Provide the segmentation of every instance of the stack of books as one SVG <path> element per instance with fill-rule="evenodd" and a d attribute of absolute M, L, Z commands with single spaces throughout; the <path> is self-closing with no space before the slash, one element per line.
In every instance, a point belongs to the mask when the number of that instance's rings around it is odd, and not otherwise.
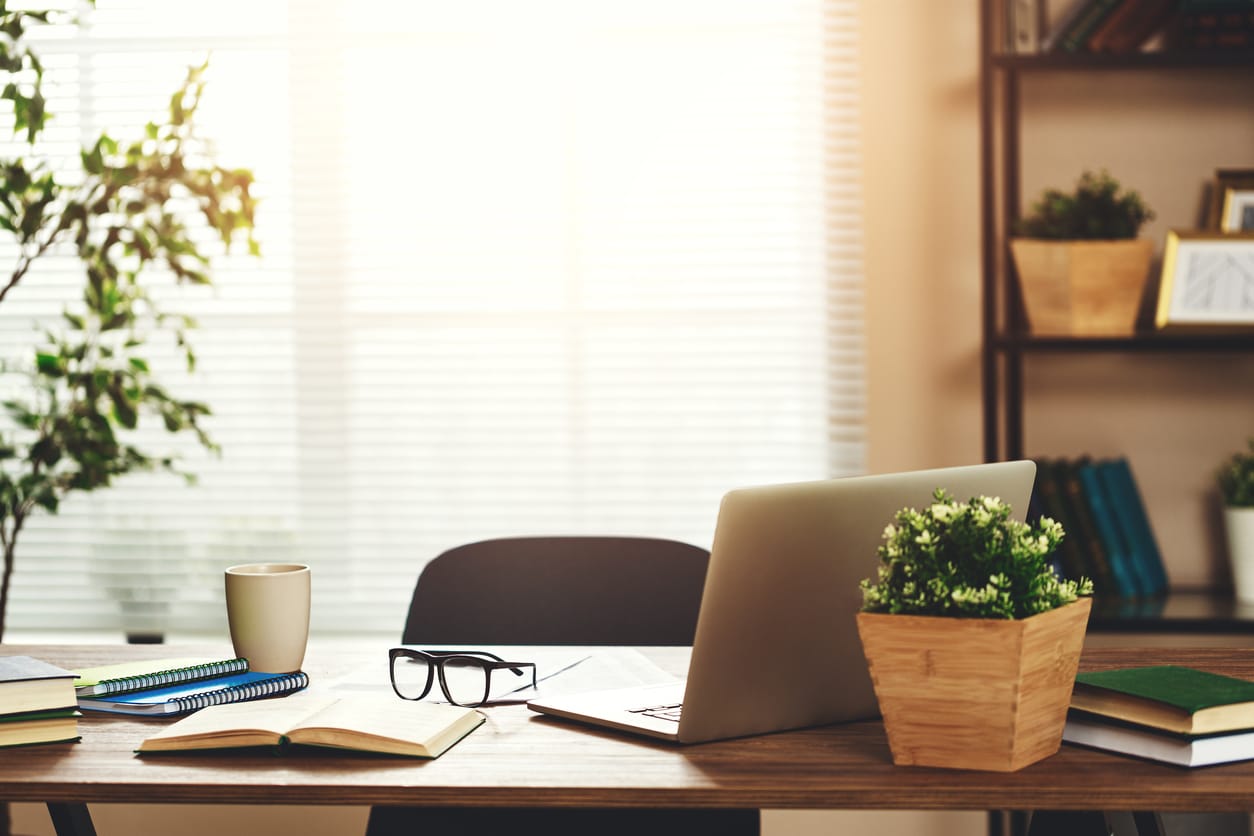
<path fill-rule="evenodd" d="M 1063 741 L 1187 767 L 1195 767 L 1254 758 L 1254 682 L 1180 666 L 1148 666 L 1077 674 Z"/>
<path fill-rule="evenodd" d="M 0 748 L 44 743 L 74 741 L 79 739 L 75 691 L 73 685 L 74 673 L 28 656 L 0 656 Z"/>
<path fill-rule="evenodd" d="M 1032 501 L 1036 512 L 1060 522 L 1066 534 L 1056 554 L 1060 575 L 1074 579 L 1084 576 L 1093 580 L 1099 605 L 1112 601 L 1157 601 L 1166 596 L 1169 584 L 1162 557 L 1144 504 L 1128 461 L 1125 457 L 1098 459 L 1084 456 L 1072 459 L 1037 459 L 1038 472 Z"/>

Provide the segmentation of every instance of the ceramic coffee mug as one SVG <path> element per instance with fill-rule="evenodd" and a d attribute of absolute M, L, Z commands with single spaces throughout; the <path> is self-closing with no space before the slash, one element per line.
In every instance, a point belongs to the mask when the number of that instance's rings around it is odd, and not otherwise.
<path fill-rule="evenodd" d="M 300 564 L 262 564 L 235 565 L 225 570 L 225 591 L 231 639 L 236 655 L 248 659 L 250 670 L 265 672 L 291 672 L 301 669 L 307 642 L 311 600 L 310 567 Z"/>

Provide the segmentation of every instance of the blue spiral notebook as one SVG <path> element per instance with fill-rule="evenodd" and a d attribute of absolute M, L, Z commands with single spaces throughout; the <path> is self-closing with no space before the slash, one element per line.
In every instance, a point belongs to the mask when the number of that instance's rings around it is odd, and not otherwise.
<path fill-rule="evenodd" d="M 304 689 L 310 681 L 306 673 L 298 672 L 282 674 L 245 671 L 204 680 L 102 697 L 78 698 L 79 709 L 137 715 L 168 716 L 188 713 L 207 706 L 240 702 L 288 694 Z"/>

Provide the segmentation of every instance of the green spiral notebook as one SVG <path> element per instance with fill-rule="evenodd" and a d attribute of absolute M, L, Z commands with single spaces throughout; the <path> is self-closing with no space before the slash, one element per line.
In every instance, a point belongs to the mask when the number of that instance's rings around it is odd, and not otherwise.
<path fill-rule="evenodd" d="M 308 685 L 309 677 L 303 672 L 281 674 L 244 671 L 200 680 L 144 690 L 103 696 L 78 698 L 79 709 L 136 715 L 165 716 L 185 714 L 208 706 L 248 701 L 289 694 L 303 689 Z"/>
<path fill-rule="evenodd" d="M 248 670 L 247 660 L 241 658 L 223 659 L 200 657 L 177 657 L 119 663 L 93 667 L 79 670 L 74 681 L 76 694 L 79 698 L 123 693 L 213 678 Z"/>

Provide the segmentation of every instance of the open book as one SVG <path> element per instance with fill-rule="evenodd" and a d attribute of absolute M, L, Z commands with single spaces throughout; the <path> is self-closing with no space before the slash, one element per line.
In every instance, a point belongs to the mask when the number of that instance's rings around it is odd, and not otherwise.
<path fill-rule="evenodd" d="M 437 757 L 484 721 L 484 715 L 473 709 L 437 703 L 404 701 L 394 697 L 341 697 L 305 693 L 278 699 L 207 707 L 145 739 L 136 750 L 140 753 L 302 744 L 425 758 Z"/>

